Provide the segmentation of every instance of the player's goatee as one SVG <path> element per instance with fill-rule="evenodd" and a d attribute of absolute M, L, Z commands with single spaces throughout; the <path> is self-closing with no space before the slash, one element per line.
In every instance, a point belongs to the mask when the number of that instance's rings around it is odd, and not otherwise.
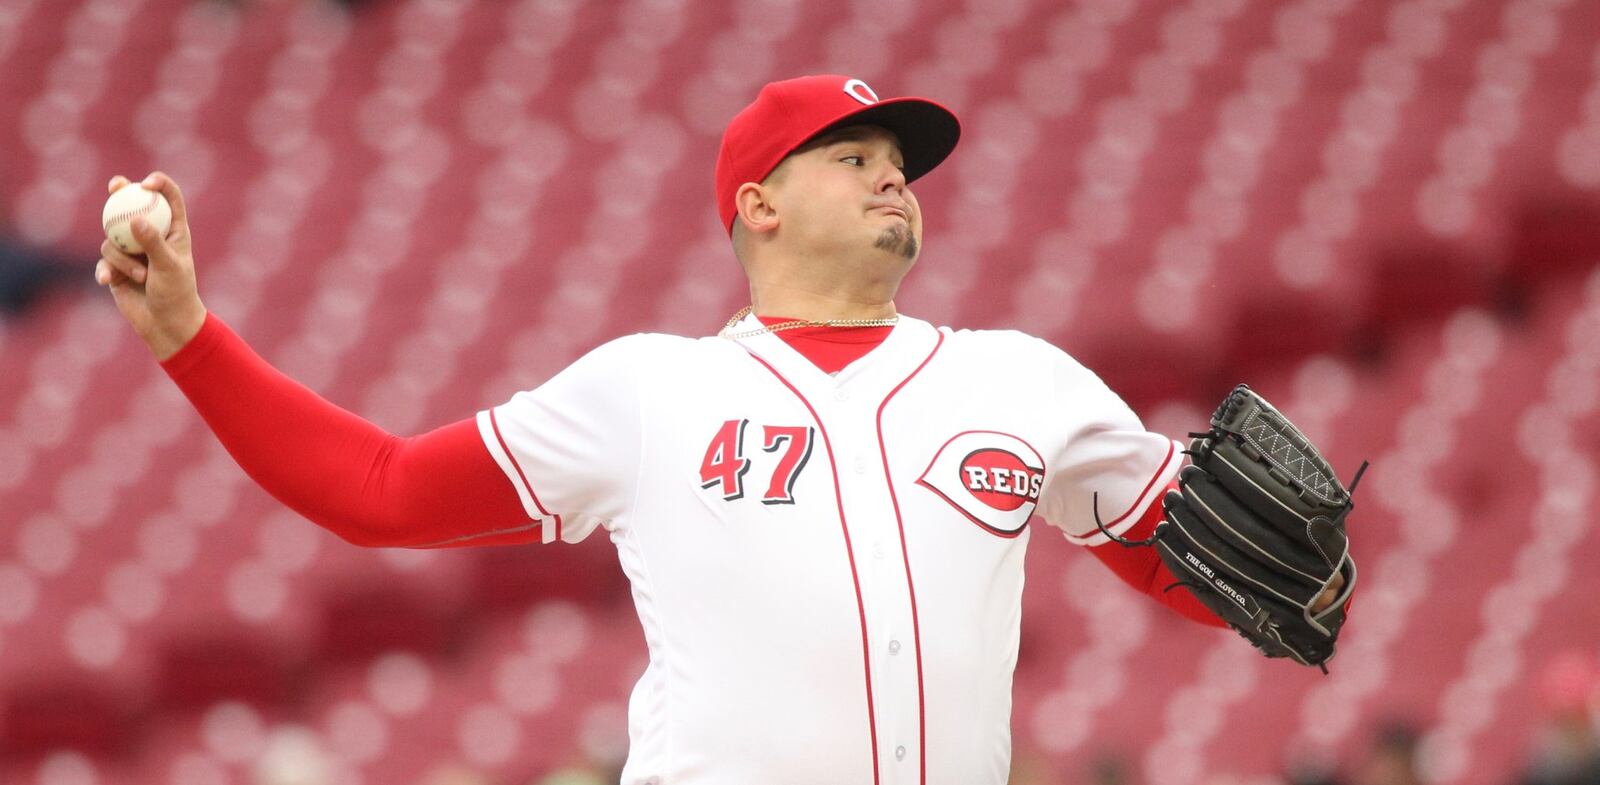
<path fill-rule="evenodd" d="M 875 241 L 875 247 L 897 253 L 909 260 L 915 259 L 919 249 L 918 240 L 908 227 L 903 225 L 885 229 Z"/>

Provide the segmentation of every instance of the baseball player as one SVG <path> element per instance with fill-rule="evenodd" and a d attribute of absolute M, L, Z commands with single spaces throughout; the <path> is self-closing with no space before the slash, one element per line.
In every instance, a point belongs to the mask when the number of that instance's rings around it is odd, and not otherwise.
<path fill-rule="evenodd" d="M 537 388 L 419 437 L 397 437 L 327 402 L 266 364 L 197 297 L 189 224 L 178 184 L 159 172 L 142 181 L 173 205 L 173 227 L 163 238 L 142 221 L 133 226 L 147 257 L 129 257 L 107 242 L 95 275 L 242 469 L 282 502 L 355 545 L 433 547 L 583 540 L 603 529 L 630 581 L 650 660 L 629 701 L 631 747 L 622 780 L 630 785 L 743 785 L 750 783 L 915 783 L 1001 785 L 1008 780 L 1012 673 L 1018 650 L 1024 555 L 1034 517 L 1085 547 L 1126 581 L 1189 618 L 1221 626 L 1217 611 L 1188 591 L 1162 591 L 1195 578 L 1177 574 L 1157 550 L 1106 543 L 1150 537 L 1163 521 L 1162 494 L 1177 487 L 1185 448 L 1143 428 L 1135 414 L 1090 371 L 1045 341 L 1012 331 L 951 331 L 897 312 L 893 297 L 920 253 L 924 217 L 909 184 L 939 165 L 958 143 L 959 122 L 947 108 L 921 98 L 882 99 L 861 79 L 816 75 L 770 84 L 727 125 L 715 169 L 715 205 L 750 285 L 751 304 L 711 337 L 635 334 L 603 344 Z M 1316 611 L 1346 602 L 1338 574 L 1317 587 Z"/>

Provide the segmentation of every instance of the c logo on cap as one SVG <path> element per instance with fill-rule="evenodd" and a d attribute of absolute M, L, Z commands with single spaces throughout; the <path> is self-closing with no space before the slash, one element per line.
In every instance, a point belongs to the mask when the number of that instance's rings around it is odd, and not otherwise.
<path fill-rule="evenodd" d="M 876 103 L 880 100 L 874 91 L 864 81 L 852 78 L 844 84 L 843 91 L 858 101 L 866 105 L 870 105 Z"/>

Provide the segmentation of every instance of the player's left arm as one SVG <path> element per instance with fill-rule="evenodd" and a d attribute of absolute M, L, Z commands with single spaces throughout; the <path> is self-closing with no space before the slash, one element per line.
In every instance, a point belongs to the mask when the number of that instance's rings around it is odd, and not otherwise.
<path fill-rule="evenodd" d="M 1052 361 L 1054 399 L 1060 401 L 1065 437 L 1047 461 L 1049 465 L 1039 510 L 1043 518 L 1064 531 L 1069 541 L 1084 546 L 1124 582 L 1189 619 L 1215 627 L 1227 624 L 1187 590 L 1174 589 L 1181 581 L 1152 548 L 1126 548 L 1106 533 L 1131 541 L 1146 541 L 1164 519 L 1163 496 L 1177 487 L 1177 476 L 1185 461 L 1181 447 L 1167 437 L 1147 431 L 1132 410 L 1095 375 L 1060 350 L 1041 342 Z M 1318 608 L 1334 602 L 1343 580 L 1318 598 Z"/>
<path fill-rule="evenodd" d="M 1089 552 L 1132 588 L 1147 595 L 1192 621 L 1216 627 L 1226 627 L 1225 623 L 1187 591 L 1172 591 L 1172 587 L 1179 585 L 1179 580 L 1151 548 L 1127 548 L 1115 542 L 1104 542 L 1088 547 Z M 1160 503 L 1151 504 L 1124 536 L 1132 540 L 1141 540 L 1149 537 L 1163 518 Z M 1168 486 L 1172 490 L 1177 487 L 1175 482 Z"/>
<path fill-rule="evenodd" d="M 1083 546 L 1125 583 L 1188 619 L 1211 626 L 1223 626 L 1222 620 L 1186 591 L 1168 590 L 1179 581 L 1160 558 L 1144 549 L 1125 548 L 1097 529 L 1096 518 L 1104 522 L 1111 533 L 1134 540 L 1148 537 L 1162 519 L 1161 495 L 1174 484 L 1184 458 L 1177 443 L 1146 430 L 1136 415 L 1097 376 L 1057 348 L 1041 341 L 1038 347 L 1044 352 L 1051 370 L 1052 398 L 1060 414 L 1061 437 L 1053 451 L 1048 451 L 1046 478 L 1038 510 L 1042 518 L 1063 531 L 1070 542 Z"/>
<path fill-rule="evenodd" d="M 1127 547 L 1115 542 L 1105 542 L 1089 547 L 1089 552 L 1132 588 L 1153 598 L 1187 618 L 1209 626 L 1226 627 L 1226 623 L 1196 598 L 1192 592 L 1175 588 L 1181 586 L 1180 580 L 1166 565 L 1153 548 Z M 1133 541 L 1148 540 L 1165 516 L 1161 504 L 1151 504 L 1135 524 L 1124 533 L 1124 538 Z M 1321 595 L 1313 606 L 1314 612 L 1324 610 L 1336 600 L 1344 584 L 1343 576 L 1338 576 L 1328 590 Z M 1176 491 L 1180 488 L 1175 481 L 1167 486 L 1166 491 Z"/>

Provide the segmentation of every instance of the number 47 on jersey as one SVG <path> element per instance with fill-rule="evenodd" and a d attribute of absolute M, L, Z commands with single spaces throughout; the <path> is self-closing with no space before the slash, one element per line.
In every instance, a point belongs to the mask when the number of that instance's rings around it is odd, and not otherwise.
<path fill-rule="evenodd" d="M 718 486 L 723 499 L 728 502 L 742 498 L 745 492 L 744 481 L 752 463 L 745 455 L 744 443 L 749 424 L 748 419 L 727 420 L 717 430 L 706 450 L 700 470 L 701 488 L 711 489 Z M 764 425 L 762 429 L 761 448 L 764 452 L 778 454 L 778 459 L 761 500 L 765 505 L 794 504 L 793 490 L 796 480 L 807 463 L 812 451 L 814 428 L 807 426 L 786 426 Z"/>

